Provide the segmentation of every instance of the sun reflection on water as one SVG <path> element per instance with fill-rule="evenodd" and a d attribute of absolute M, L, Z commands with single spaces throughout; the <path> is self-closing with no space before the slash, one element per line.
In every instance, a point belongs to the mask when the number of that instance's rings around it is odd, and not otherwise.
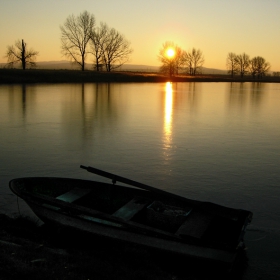
<path fill-rule="evenodd" d="M 165 145 L 166 147 L 170 145 L 172 133 L 172 122 L 173 104 L 173 93 L 172 84 L 171 82 L 167 82 L 165 88 L 165 103 L 164 122 L 164 129 L 165 141 Z"/>

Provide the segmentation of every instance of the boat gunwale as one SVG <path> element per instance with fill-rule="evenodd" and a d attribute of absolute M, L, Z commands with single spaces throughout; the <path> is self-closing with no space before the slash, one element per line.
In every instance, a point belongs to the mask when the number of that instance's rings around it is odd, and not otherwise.
<path fill-rule="evenodd" d="M 146 226 L 136 222 L 130 221 L 126 221 L 118 217 L 115 217 L 109 214 L 78 205 L 67 202 L 61 201 L 53 197 L 45 195 L 38 195 L 28 192 L 22 192 L 15 184 L 15 182 L 30 180 L 43 180 L 47 179 L 56 180 L 64 180 L 80 182 L 87 182 L 88 184 L 92 184 L 96 183 L 110 187 L 115 186 L 115 185 L 96 181 L 72 178 L 54 177 L 27 177 L 23 178 L 17 178 L 10 181 L 9 185 L 12 191 L 28 203 L 28 201 L 40 207 L 44 207 L 43 204 L 44 202 L 48 202 L 53 205 L 61 207 L 65 213 L 60 213 L 66 215 L 67 215 L 67 211 L 70 211 L 78 213 L 82 213 L 106 220 L 112 222 L 118 223 L 122 225 L 118 230 L 124 230 L 133 232 L 138 231 L 138 234 L 143 235 L 143 232 L 148 232 L 148 236 L 153 237 L 151 236 L 155 235 L 157 239 L 159 238 L 163 240 L 171 240 L 178 243 L 183 244 L 190 244 L 189 240 L 184 239 L 179 236 L 169 232 L 157 229 L 153 227 Z M 246 221 L 242 224 L 242 229 L 240 232 L 240 236 L 243 236 L 245 234 L 245 230 L 247 226 L 250 222 L 253 214 L 249 211 L 240 209 L 233 209 L 243 211 L 247 213 Z M 226 252 L 234 252 L 239 248 L 214 248 L 212 249 L 219 249 Z M 139 189 L 134 187 L 128 187 L 121 185 L 116 185 L 118 187 L 131 189 L 136 190 L 139 192 Z M 191 244 L 191 245 L 201 247 L 207 248 L 211 248 L 211 246 L 205 246 L 202 244 Z M 192 201 L 198 205 L 204 202 L 190 200 L 186 198 L 187 201 Z M 150 193 L 150 191 L 140 190 L 141 192 L 146 193 Z M 76 218 L 78 218 L 70 214 L 69 216 Z M 156 196 L 161 197 L 158 193 Z"/>
<path fill-rule="evenodd" d="M 56 220 L 51 220 L 52 223 L 59 225 L 63 224 L 64 227 L 71 228 L 75 230 L 80 230 L 85 231 L 98 236 L 102 238 L 111 238 L 122 242 L 126 242 L 140 246 L 144 246 L 155 250 L 160 250 L 160 251 L 179 255 L 209 261 L 222 263 L 230 266 L 231 267 L 237 256 L 240 250 L 234 250 L 230 251 L 218 248 L 204 247 L 204 246 L 186 243 L 177 242 L 176 240 L 172 240 L 164 239 L 154 236 L 144 235 L 138 232 L 121 231 L 119 228 L 112 227 L 104 233 L 104 225 L 99 224 L 95 224 L 95 228 L 102 230 L 102 234 L 99 234 L 88 229 L 87 225 L 92 224 L 92 222 L 75 216 L 68 215 L 64 213 L 57 213 L 64 217 L 65 215 L 69 217 L 79 223 L 82 223 L 84 227 L 83 229 L 78 228 L 72 224 L 68 225 L 63 217 L 63 222 L 57 221 L 60 217 L 56 217 Z M 38 217 L 42 217 L 35 209 L 34 213 L 38 214 Z M 49 211 L 54 211 L 51 209 L 44 208 L 44 210 Z M 33 205 L 28 203 L 28 204 L 33 211 Z M 45 216 L 43 220 L 47 219 Z M 41 211 L 43 208 L 38 209 Z"/>
<path fill-rule="evenodd" d="M 147 232 L 151 234 L 156 234 L 163 239 L 172 239 L 177 241 L 181 243 L 188 243 L 184 239 L 171 233 L 138 223 L 131 221 L 126 221 L 118 217 L 96 210 L 67 202 L 59 200 L 55 198 L 48 196 L 44 195 L 40 195 L 28 192 L 22 192 L 15 190 L 16 186 L 13 186 L 13 181 L 16 181 L 18 179 L 15 179 L 10 182 L 10 187 L 13 192 L 24 200 L 42 207 L 47 208 L 49 207 L 43 206 L 44 202 L 48 202 L 53 205 L 61 207 L 64 210 L 68 210 L 75 211 L 89 215 L 106 220 L 112 222 L 120 223 L 123 227 L 119 229 L 128 230 L 141 230 Z M 32 179 L 37 178 L 45 178 L 43 177 L 27 177 Z M 58 179 L 55 177 L 46 177 L 54 179 L 52 178 Z M 52 211 L 58 212 L 56 209 Z M 106 183 L 101 183 L 104 184 L 111 185 Z M 63 179 L 69 179 L 67 178 L 60 178 Z M 42 203 L 38 202 L 39 199 Z M 24 178 L 18 178 L 21 179 L 26 179 Z M 81 180 L 79 179 L 73 179 L 76 180 Z M 96 182 L 94 181 L 88 181 L 91 182 Z"/>

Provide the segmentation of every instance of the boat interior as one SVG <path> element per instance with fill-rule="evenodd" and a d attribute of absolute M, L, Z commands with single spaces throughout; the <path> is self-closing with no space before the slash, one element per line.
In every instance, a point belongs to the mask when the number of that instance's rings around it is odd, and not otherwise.
<path fill-rule="evenodd" d="M 177 199 L 171 199 L 167 196 L 158 196 L 149 191 L 112 184 L 74 179 L 43 178 L 42 180 L 36 180 L 30 179 L 29 182 L 25 182 L 20 186 L 25 192 L 32 193 L 43 196 L 49 196 L 57 200 L 101 212 L 120 219 L 125 222 L 132 222 L 166 232 L 193 243 L 201 243 L 215 246 L 219 245 L 231 248 L 235 247 L 239 241 L 242 228 L 248 215 L 247 211 L 233 209 L 206 202 L 201 202 L 185 199 L 181 201 Z"/>

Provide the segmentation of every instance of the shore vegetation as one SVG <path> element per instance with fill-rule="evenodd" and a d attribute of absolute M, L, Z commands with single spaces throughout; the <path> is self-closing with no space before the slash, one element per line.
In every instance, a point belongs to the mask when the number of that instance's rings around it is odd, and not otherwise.
<path fill-rule="evenodd" d="M 265 76 L 260 79 L 256 79 L 250 75 L 246 75 L 242 77 L 238 76 L 224 75 L 200 74 L 200 75 L 193 76 L 186 74 L 180 74 L 170 77 L 160 73 L 150 72 L 138 72 L 120 71 L 104 72 L 87 70 L 83 71 L 77 70 L 55 70 L 47 69 L 27 69 L 23 71 L 19 69 L 12 69 L 2 68 L 0 71 L 0 84 L 45 83 L 108 83 L 112 82 L 116 83 L 120 82 L 131 83 L 129 82 L 142 83 L 174 82 L 271 82 L 276 83 L 280 82 L 280 76 L 275 75 Z"/>

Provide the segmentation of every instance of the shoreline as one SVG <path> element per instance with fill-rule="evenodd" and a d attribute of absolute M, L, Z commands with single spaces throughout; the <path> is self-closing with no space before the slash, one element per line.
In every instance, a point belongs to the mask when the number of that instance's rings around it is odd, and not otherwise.
<path fill-rule="evenodd" d="M 230 272 L 225 271 L 219 267 L 214 266 L 211 262 L 209 264 L 197 262 L 195 260 L 178 258 L 176 255 L 164 255 L 122 243 L 115 242 L 67 229 L 51 227 L 44 224 L 38 226 L 38 221 L 26 217 L 20 216 L 12 218 L 4 214 L 0 213 L 0 221 L 1 225 L 0 236 L 0 274 L 2 280 L 25 278 L 32 280 L 39 279 L 44 280 L 56 278 L 57 279 L 111 279 L 122 280 L 139 279 L 168 280 L 172 279 L 181 280 L 185 279 L 187 267 L 189 280 L 199 279 L 203 279 L 210 274 L 216 279 L 223 279 L 236 276 L 239 278 L 243 275 L 247 262 L 245 256 L 241 256 L 241 260 L 234 271 Z M 202 264 L 206 270 L 199 270 Z"/>
<path fill-rule="evenodd" d="M 231 78 L 230 75 L 214 75 L 208 74 L 192 76 L 184 75 L 180 75 L 169 78 L 170 77 L 157 73 L 135 72 L 96 72 L 87 70 L 83 71 L 79 70 L 59 70 L 37 69 L 28 69 L 24 70 L 20 69 L 4 69 L 0 69 L 0 84 L 24 84 L 47 83 L 152 83 L 175 82 L 239 82 L 274 83 L 280 83 L 280 77 L 267 76 L 259 79 L 248 76 L 242 78 L 238 76 Z"/>
<path fill-rule="evenodd" d="M 52 279 L 114 279 L 118 280 L 139 279 L 156 279 L 167 280 L 173 277 L 179 280 L 181 277 L 174 276 L 173 272 L 164 270 L 157 262 L 152 260 L 147 252 L 138 252 L 132 249 L 116 244 L 113 245 L 107 242 L 102 243 L 90 236 L 81 235 L 77 232 L 71 232 L 60 229 L 51 228 L 44 225 L 38 226 L 35 221 L 31 220 L 27 217 L 18 217 L 12 218 L 0 213 L 0 221 L 1 225 L 0 238 L 0 271 L 1 279 L 5 280 L 26 278 L 31 280 L 39 279 L 43 280 Z"/>

